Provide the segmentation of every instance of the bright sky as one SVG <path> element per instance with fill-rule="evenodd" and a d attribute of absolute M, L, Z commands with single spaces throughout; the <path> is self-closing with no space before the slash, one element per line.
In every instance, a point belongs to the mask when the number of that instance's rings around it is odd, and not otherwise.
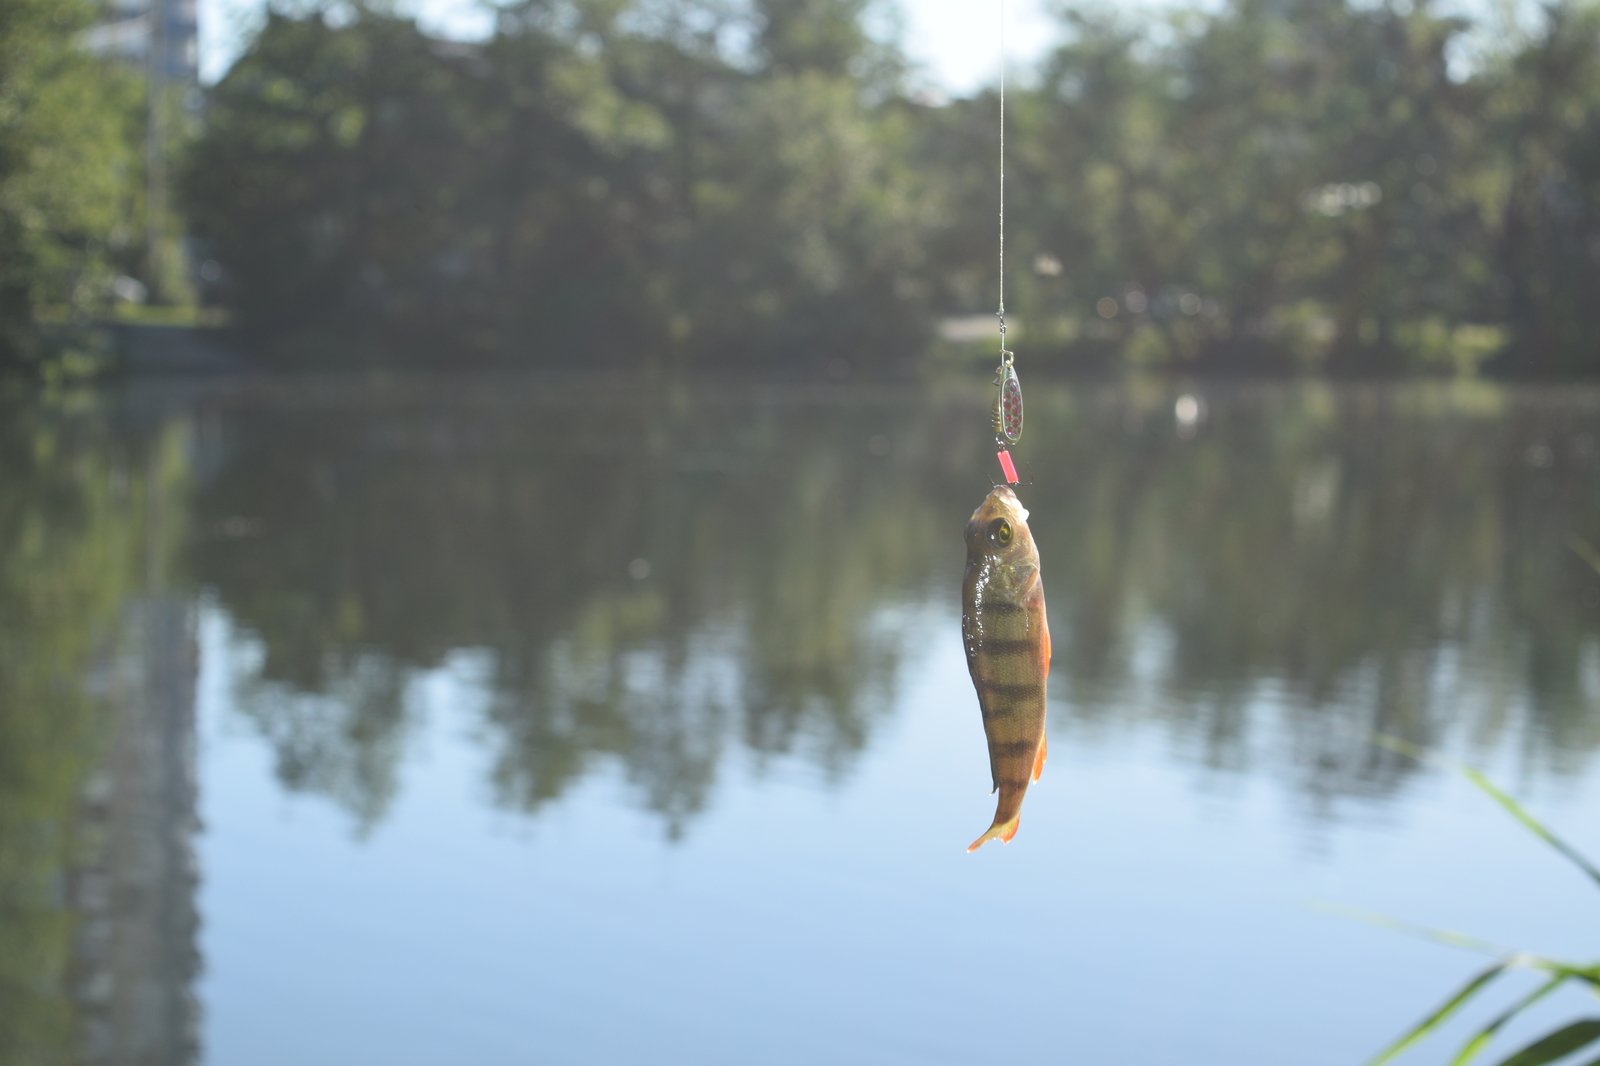
<path fill-rule="evenodd" d="M 1002 0 L 896 0 L 904 16 L 906 50 L 923 68 L 927 82 L 960 96 L 996 79 L 1000 62 L 999 18 Z M 201 75 L 204 82 L 216 81 L 233 61 L 265 7 L 265 0 L 199 0 Z M 1043 0 L 1005 0 L 1007 45 L 1013 63 L 1023 67 L 1040 57 L 1057 38 L 1053 22 L 1045 13 Z M 407 0 L 403 7 L 417 14 L 423 24 L 444 36 L 469 38 L 486 35 L 493 24 L 479 0 Z"/>

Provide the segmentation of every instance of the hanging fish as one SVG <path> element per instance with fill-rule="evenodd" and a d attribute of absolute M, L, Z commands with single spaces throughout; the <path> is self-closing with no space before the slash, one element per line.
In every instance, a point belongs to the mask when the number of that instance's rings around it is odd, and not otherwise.
<path fill-rule="evenodd" d="M 963 638 L 970 673 L 979 698 L 990 757 L 993 786 L 1000 794 L 992 826 L 967 848 L 969 852 L 996 837 L 1007 843 L 1017 831 L 1023 799 L 1030 781 L 1039 779 L 1046 757 L 1045 723 L 1047 674 L 1052 656 L 1038 554 L 1026 522 L 1028 514 L 1009 485 L 996 485 L 966 526 L 967 561 L 963 583 Z"/>

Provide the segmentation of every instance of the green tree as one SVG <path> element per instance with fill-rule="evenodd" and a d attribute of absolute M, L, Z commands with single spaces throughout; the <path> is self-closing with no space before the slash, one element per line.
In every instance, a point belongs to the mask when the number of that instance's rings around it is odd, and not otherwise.
<path fill-rule="evenodd" d="M 1600 369 L 1600 178 L 1600 11 L 1570 3 L 1557 3 L 1541 8 L 1543 25 L 1498 74 L 1492 103 L 1496 153 L 1502 161 L 1497 270 L 1514 344 L 1497 363 L 1503 371 L 1521 374 L 1592 373 Z"/>
<path fill-rule="evenodd" d="M 1473 181 L 1483 146 L 1480 87 L 1451 81 L 1444 56 L 1463 24 L 1428 13 L 1292 0 L 1239 0 L 1213 15 L 1176 14 L 1160 24 L 1163 34 L 1116 19 L 1068 14 L 1068 41 L 1047 60 L 1038 90 L 1023 93 L 1015 106 L 1013 205 L 1017 269 L 1009 280 L 1026 319 L 1038 320 L 1067 311 L 1094 328 L 1084 335 L 1164 366 L 1289 370 L 1310 366 L 1361 371 L 1406 366 L 1402 325 L 1441 316 L 1457 322 L 1484 313 L 1489 237 Z M 1065 265 L 1062 279 L 1026 270 L 1040 254 Z"/>
<path fill-rule="evenodd" d="M 112 274 L 106 250 L 127 209 L 127 183 L 136 170 L 128 133 L 136 95 L 128 76 L 82 50 L 77 39 L 96 11 L 88 0 L 0 0 L 0 372 L 39 369 L 47 351 L 35 320 L 48 310 L 65 310 L 80 317 L 96 311 L 108 299 Z"/>
<path fill-rule="evenodd" d="M 812 48 L 799 25 L 768 35 L 777 54 L 753 71 L 722 55 L 717 10 L 642 3 L 634 6 L 581 5 L 563 13 L 537 3 L 507 11 L 498 34 L 483 45 L 455 46 L 429 39 L 407 20 L 363 9 L 349 25 L 277 13 L 215 91 L 210 125 L 190 156 L 184 184 L 192 218 L 237 279 L 240 326 L 281 364 L 412 361 L 448 367 L 614 358 L 677 364 L 718 362 L 767 367 L 806 358 L 825 363 L 845 344 L 885 363 L 921 344 L 923 235 L 936 217 L 934 185 L 907 165 L 903 116 L 893 100 L 867 91 L 862 73 L 836 73 L 862 61 L 883 86 L 885 66 L 848 33 Z M 855 8 L 841 7 L 834 21 L 853 24 Z"/>

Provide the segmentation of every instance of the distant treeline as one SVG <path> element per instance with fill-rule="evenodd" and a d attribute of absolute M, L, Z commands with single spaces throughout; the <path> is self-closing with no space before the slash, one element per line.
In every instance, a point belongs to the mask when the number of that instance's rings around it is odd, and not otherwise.
<path fill-rule="evenodd" d="M 865 370 L 894 368 L 927 351 L 938 317 L 993 312 L 998 101 L 992 92 L 948 103 L 914 91 L 905 56 L 866 31 L 871 0 L 532 0 L 502 9 L 494 37 L 471 45 L 439 40 L 375 4 L 276 6 L 243 56 L 210 94 L 206 123 L 177 168 L 203 296 L 230 308 L 241 339 L 271 365 L 720 365 L 812 371 L 842 358 Z M 1475 25 L 1410 1 L 1233 0 L 1217 13 L 1067 13 L 1058 48 L 1014 86 L 1008 102 L 1008 304 L 1031 365 L 1381 373 L 1486 369 L 1552 375 L 1600 369 L 1600 8 L 1568 1 L 1544 5 L 1523 24 Z M 105 289 L 106 270 L 68 270 L 116 243 L 92 227 L 128 228 L 104 209 L 56 212 L 72 232 L 52 237 L 27 198 L 111 202 L 82 179 L 29 184 L 1 174 L 0 255 L 0 313 L 16 323 L 32 270 L 92 284 L 51 283 L 81 310 Z M 972 10 L 974 36 L 994 37 L 996 11 Z M 0 108 L 0 149 L 16 140 L 17 112 Z M 31 0 L 0 0 L 0 12 L 46 7 Z M 29 157 L 0 150 L 0 172 Z"/>
<path fill-rule="evenodd" d="M 932 235 L 942 231 L 944 177 L 916 159 L 917 110 L 899 98 L 899 57 L 870 39 L 860 22 L 865 0 L 758 0 L 743 21 L 719 15 L 712 6 L 645 3 L 528 4 L 504 14 L 494 38 L 471 46 L 430 39 L 408 20 L 366 11 L 336 27 L 322 16 L 271 15 L 252 47 L 214 90 L 207 129 L 189 159 L 186 186 L 194 230 L 225 268 L 240 327 L 286 365 L 321 365 L 331 360 L 414 361 L 454 366 L 494 364 L 803 359 L 823 366 L 842 351 L 916 352 L 924 338 Z M 740 26 L 751 31 L 736 58 L 725 42 Z"/>

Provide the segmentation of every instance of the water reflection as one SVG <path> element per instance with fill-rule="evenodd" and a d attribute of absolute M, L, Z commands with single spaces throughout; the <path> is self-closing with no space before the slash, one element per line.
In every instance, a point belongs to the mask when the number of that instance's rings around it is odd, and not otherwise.
<path fill-rule="evenodd" d="M 230 416 L 220 468 L 197 496 L 196 572 L 262 649 L 241 705 L 275 746 L 284 784 L 334 795 L 367 824 L 383 814 L 405 738 L 407 682 L 462 649 L 478 649 L 488 701 L 483 732 L 494 753 L 493 784 L 502 803 L 529 812 L 561 794 L 601 757 L 619 758 L 642 799 L 675 834 L 705 805 L 724 745 L 738 741 L 760 756 L 799 754 L 832 776 L 846 772 L 884 711 L 904 647 L 898 608 L 920 596 L 952 536 L 927 488 L 940 429 L 903 396 L 841 403 L 838 396 L 693 397 L 634 394 L 577 405 L 566 387 L 510 401 L 497 389 L 425 390 L 369 401 L 251 405 Z M 875 435 L 895 441 L 892 455 L 872 454 Z"/>
<path fill-rule="evenodd" d="M 764 756 L 798 754 L 835 777 L 864 749 L 906 653 L 905 607 L 952 594 L 955 534 L 985 476 L 980 419 L 960 391 L 885 396 L 620 392 L 575 405 L 572 389 L 455 385 L 265 396 L 225 408 L 215 468 L 196 498 L 194 572 L 260 645 L 241 705 L 275 747 L 284 784 L 334 796 L 368 825 L 383 815 L 406 739 L 408 684 L 462 648 L 480 652 L 495 789 L 503 804 L 532 812 L 604 759 L 620 759 L 643 801 L 676 835 L 705 804 L 728 743 Z M 1029 451 L 1037 483 L 1027 491 L 1051 588 L 1058 702 L 1080 736 L 1154 717 L 1210 766 L 1243 769 L 1264 758 L 1316 796 L 1387 791 L 1411 768 L 1364 743 L 1373 728 L 1433 744 L 1459 739 L 1487 748 L 1518 726 L 1533 770 L 1567 774 L 1584 764 L 1597 739 L 1589 704 L 1600 681 L 1594 602 L 1600 583 L 1565 543 L 1574 532 L 1597 531 L 1594 398 L 1431 387 L 1384 390 L 1273 387 L 1214 390 L 1192 412 L 1165 390 L 1035 389 Z M 1282 729 L 1282 752 L 1256 750 L 1266 729 Z"/>
<path fill-rule="evenodd" d="M 936 624 L 957 628 L 962 525 L 986 489 L 983 390 L 963 381 L 898 393 L 717 390 L 501 380 L 234 386 L 208 394 L 11 403 L 0 412 L 0 1024 L 0 1063 L 64 1059 L 184 1061 L 195 1053 L 193 614 L 207 596 L 243 635 L 232 655 L 234 706 L 270 749 L 283 786 L 331 798 L 369 832 L 406 787 L 400 768 L 427 711 L 418 686 L 446 669 L 482 696 L 468 709 L 499 805 L 533 815 L 602 767 L 615 766 L 671 839 L 690 833 L 732 763 L 807 767 L 820 782 L 843 781 L 862 763 Z M 1600 393 L 1430 386 L 1378 389 L 1287 386 L 1182 389 L 1035 385 L 1030 388 L 1027 502 L 1049 592 L 1054 650 L 1052 724 L 1058 746 L 1110 743 L 1132 728 L 1162 730 L 1181 760 L 1285 780 L 1312 817 L 1339 818 L 1344 797 L 1390 798 L 1417 766 L 1365 742 L 1373 729 L 1481 759 L 1514 749 L 1529 779 L 1560 779 L 1585 771 L 1600 740 L 1600 578 L 1568 545 L 1574 534 L 1600 544 Z"/>
<path fill-rule="evenodd" d="M 1294 774 L 1311 793 L 1384 790 L 1409 768 L 1364 742 L 1374 728 L 1432 745 L 1462 740 L 1488 751 L 1519 725 L 1531 772 L 1570 773 L 1585 764 L 1596 743 L 1593 699 L 1600 684 L 1595 575 L 1565 543 L 1573 532 L 1600 529 L 1593 397 L 1512 396 L 1493 390 L 1235 390 L 1210 397 L 1207 425 L 1190 439 L 1174 433 L 1166 397 L 1051 423 L 1064 430 L 1058 454 L 1095 457 L 1072 465 L 1064 487 L 1037 504 L 1042 555 L 1051 561 L 1052 618 L 1067 622 L 1055 650 L 1073 713 L 1099 722 L 1153 716 L 1172 724 L 1210 765 L 1243 768 L 1258 758 Z M 1252 733 L 1271 725 L 1283 730 L 1284 752 L 1252 752 Z M 1259 721 L 1262 704 L 1286 706 L 1280 722 Z"/>
<path fill-rule="evenodd" d="M 275 747 L 284 784 L 334 796 L 367 825 L 383 815 L 406 739 L 408 683 L 461 648 L 481 652 L 485 726 L 500 802 L 529 812 L 561 794 L 603 758 L 620 759 L 641 800 L 676 834 L 707 804 L 720 759 L 732 742 L 762 757 L 796 754 L 836 777 L 864 750 L 907 652 L 906 607 L 954 595 L 960 521 L 983 490 L 982 420 L 959 390 L 912 395 L 616 393 L 575 405 L 572 388 L 494 388 L 453 383 L 370 394 L 266 396 L 226 409 L 219 464 L 196 498 L 195 574 L 260 644 L 241 706 Z M 1316 796 L 1384 793 L 1412 768 L 1364 742 L 1374 728 L 1426 743 L 1496 744 L 1515 726 L 1534 772 L 1572 773 L 1596 744 L 1596 577 L 1565 543 L 1574 532 L 1598 535 L 1594 398 L 1435 387 L 1382 390 L 1274 387 L 1211 390 L 1203 422 L 1165 390 L 1035 389 L 1028 451 L 1037 482 L 1026 491 L 1051 591 L 1057 704 L 1080 737 L 1153 717 L 1208 765 L 1245 770 L 1263 759 Z"/>
<path fill-rule="evenodd" d="M 151 424 L 129 409 L 117 420 L 98 402 L 47 411 L 0 401 L 0 1063 L 181 1063 L 195 1055 L 197 1013 L 188 987 L 196 971 L 194 888 L 193 646 L 187 601 L 167 574 L 183 526 L 184 424 L 164 417 Z"/>

